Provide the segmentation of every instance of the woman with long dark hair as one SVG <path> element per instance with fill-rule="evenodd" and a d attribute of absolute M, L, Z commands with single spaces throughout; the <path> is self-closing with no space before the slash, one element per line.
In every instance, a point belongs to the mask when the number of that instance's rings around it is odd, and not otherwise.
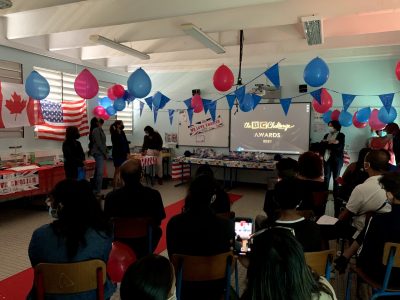
<path fill-rule="evenodd" d="M 274 299 L 297 300 L 335 300 L 336 298 L 332 287 L 327 280 L 313 273 L 306 264 L 304 253 L 301 246 L 289 228 L 278 228 L 274 227 L 263 231 L 254 237 L 247 274 L 248 282 L 247 288 L 241 299 L 244 300 L 270 300 Z"/>
<path fill-rule="evenodd" d="M 70 179 L 66 179 L 58 183 L 51 193 L 48 202 L 50 213 L 55 220 L 50 224 L 43 225 L 34 231 L 29 246 L 29 257 L 33 267 L 40 263 L 60 263 L 77 262 L 92 259 L 100 259 L 107 262 L 111 250 L 112 238 L 110 227 L 103 213 L 97 200 L 91 190 L 90 184 L 86 181 L 78 181 Z M 107 278 L 105 286 L 105 299 L 108 299 L 116 289 Z M 92 291 L 78 296 L 74 299 L 96 299 L 96 291 Z M 56 296 L 51 299 L 57 299 Z M 58 299 L 65 299 L 61 297 Z"/>
<path fill-rule="evenodd" d="M 78 172 L 79 168 L 83 168 L 84 166 L 85 155 L 80 142 L 77 140 L 80 138 L 80 134 L 78 128 L 74 126 L 69 126 L 66 130 L 66 134 L 65 139 L 62 146 L 64 162 L 64 167 L 66 178 L 74 179 L 78 179 Z"/>
<path fill-rule="evenodd" d="M 98 127 L 99 123 L 99 121 L 97 117 L 93 117 L 90 122 L 89 136 L 88 153 L 90 155 L 92 155 L 91 151 L 93 147 L 93 139 L 92 134 L 94 129 Z"/>
<path fill-rule="evenodd" d="M 126 137 L 124 130 L 124 123 L 120 120 L 116 120 L 110 127 L 110 131 L 112 143 L 112 156 L 115 169 L 114 173 L 113 184 L 114 189 L 120 185 L 120 170 L 119 172 L 120 167 L 128 158 L 130 151 L 129 147 L 129 143 Z"/>

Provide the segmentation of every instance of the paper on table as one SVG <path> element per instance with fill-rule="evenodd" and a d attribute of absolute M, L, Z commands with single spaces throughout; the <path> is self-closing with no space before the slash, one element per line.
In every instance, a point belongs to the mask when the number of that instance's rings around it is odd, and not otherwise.
<path fill-rule="evenodd" d="M 338 219 L 327 215 L 324 215 L 320 217 L 316 223 L 320 225 L 332 225 L 337 224 L 335 223 L 339 220 Z"/>

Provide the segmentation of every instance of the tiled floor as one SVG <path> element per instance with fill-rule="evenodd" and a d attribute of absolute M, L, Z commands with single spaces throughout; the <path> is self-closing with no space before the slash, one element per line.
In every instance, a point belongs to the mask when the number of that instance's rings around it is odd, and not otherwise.
<path fill-rule="evenodd" d="M 25 201 L 19 201 L 4 203 L 0 203 L 0 280 L 4 279 L 30 267 L 27 251 L 31 235 L 35 228 L 52 221 L 44 207 L 33 207 Z M 239 216 L 254 217 L 258 214 L 262 213 L 262 208 L 265 194 L 265 190 L 262 186 L 242 185 L 229 191 L 244 196 L 232 206 L 232 210 Z M 165 182 L 163 186 L 156 185 L 153 187 L 159 190 L 163 198 L 165 207 L 185 197 L 187 186 L 174 187 L 175 182 Z M 245 269 L 239 266 L 239 279 L 241 292 L 243 290 L 246 273 Z M 342 276 L 334 281 L 334 285 L 339 291 L 343 291 L 344 283 Z M 333 213 L 332 201 L 328 201 L 327 212 L 329 214 Z M 166 255 L 166 251 L 164 251 L 163 255 Z M 118 297 L 113 297 L 113 299 L 118 299 Z M 40 200 L 35 202 L 41 203 Z"/>

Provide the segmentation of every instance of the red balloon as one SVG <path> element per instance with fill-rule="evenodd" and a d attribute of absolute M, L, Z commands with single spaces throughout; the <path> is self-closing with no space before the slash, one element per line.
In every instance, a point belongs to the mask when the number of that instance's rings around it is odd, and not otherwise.
<path fill-rule="evenodd" d="M 93 115 L 97 116 L 95 117 L 103 118 L 105 114 L 106 116 L 107 114 L 107 113 L 104 107 L 100 106 L 96 106 L 93 110 Z"/>
<path fill-rule="evenodd" d="M 98 82 L 97 80 L 89 70 L 85 69 L 83 69 L 76 78 L 74 84 L 74 88 L 77 94 L 78 95 L 84 99 L 90 99 L 96 96 L 98 92 L 99 88 Z"/>
<path fill-rule="evenodd" d="M 331 120 L 336 120 L 336 122 L 339 118 L 340 112 L 340 110 L 337 110 L 337 109 L 333 111 L 331 115 Z"/>
<path fill-rule="evenodd" d="M 356 116 L 357 112 L 355 112 L 352 119 L 353 123 L 353 125 L 357 128 L 364 128 L 366 127 L 368 123 L 366 122 L 362 123 L 358 121 Z"/>
<path fill-rule="evenodd" d="M 395 73 L 398 80 L 400 80 L 400 60 L 399 63 L 398 61 L 395 69 Z"/>
<path fill-rule="evenodd" d="M 227 91 L 233 86 L 234 82 L 234 76 L 231 70 L 227 66 L 223 65 L 221 65 L 215 72 L 213 76 L 213 83 L 215 88 L 219 91 L 223 92 Z"/>
<path fill-rule="evenodd" d="M 312 102 L 313 109 L 317 112 L 322 114 L 326 112 L 332 107 L 333 103 L 332 97 L 329 93 L 325 88 L 322 88 L 321 95 L 321 104 L 319 104 L 317 100 L 314 99 Z"/>
<path fill-rule="evenodd" d="M 196 94 L 192 97 L 191 103 L 191 107 L 192 107 L 194 112 L 197 113 L 201 112 L 203 109 L 203 103 L 201 98 L 200 95 Z"/>
<path fill-rule="evenodd" d="M 317 102 L 318 101 L 314 99 L 312 102 L 312 106 L 315 111 L 322 114 L 326 112 L 330 109 L 330 107 L 322 105 Z"/>
<path fill-rule="evenodd" d="M 378 117 L 379 111 L 378 109 L 373 109 L 371 113 L 371 115 L 368 122 L 370 126 L 371 129 L 375 131 L 377 130 L 381 130 L 385 128 L 386 126 L 386 124 L 381 122 Z"/>
<path fill-rule="evenodd" d="M 110 117 L 107 113 L 107 111 L 101 118 L 106 121 L 110 119 Z"/>
<path fill-rule="evenodd" d="M 113 100 L 117 99 L 116 95 L 114 95 L 113 87 L 109 87 L 107 90 L 107 95 L 109 99 Z"/>
<path fill-rule="evenodd" d="M 112 87 L 113 94 L 117 97 L 115 98 L 122 98 L 124 96 L 125 92 L 125 90 L 123 86 L 119 84 L 117 84 Z"/>
<path fill-rule="evenodd" d="M 113 282 L 121 282 L 124 275 L 129 266 L 136 261 L 136 255 L 130 247 L 123 243 L 116 241 L 112 243 L 112 247 L 107 264 L 107 273 L 109 274 L 110 278 Z"/>

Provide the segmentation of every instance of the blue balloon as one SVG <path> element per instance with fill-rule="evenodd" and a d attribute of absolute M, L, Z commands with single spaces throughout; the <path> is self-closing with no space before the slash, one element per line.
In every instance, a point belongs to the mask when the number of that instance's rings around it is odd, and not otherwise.
<path fill-rule="evenodd" d="M 329 70 L 328 66 L 325 62 L 325 61 L 318 57 L 316 57 L 308 63 L 304 70 L 304 74 L 303 75 L 305 82 L 309 85 L 313 87 L 319 87 L 325 84 L 329 77 Z"/>
<path fill-rule="evenodd" d="M 113 103 L 111 99 L 107 97 L 102 97 L 104 98 L 99 99 L 98 104 L 99 102 L 99 105 L 105 108 L 107 108 L 113 105 Z"/>
<path fill-rule="evenodd" d="M 323 121 L 327 124 L 331 121 L 331 117 L 332 111 L 330 110 L 326 112 L 323 114 Z"/>
<path fill-rule="evenodd" d="M 369 119 L 371 114 L 371 110 L 370 107 L 366 107 L 359 110 L 356 114 L 356 118 L 358 122 L 363 123 L 368 122 Z"/>
<path fill-rule="evenodd" d="M 388 113 L 385 107 L 383 107 L 379 110 L 378 117 L 378 118 L 381 122 L 386 124 L 391 123 L 397 118 L 397 112 L 395 108 L 393 107 L 390 108 L 390 112 Z"/>
<path fill-rule="evenodd" d="M 111 116 L 115 115 L 117 111 L 116 110 L 114 107 L 115 106 L 110 106 L 106 108 L 106 111 L 109 116 Z"/>
<path fill-rule="evenodd" d="M 27 78 L 25 84 L 25 90 L 28 95 L 29 96 L 34 99 L 39 100 L 45 99 L 49 94 L 50 92 L 50 86 L 47 80 L 41 75 L 36 71 L 32 71 Z"/>
<path fill-rule="evenodd" d="M 113 106 L 116 111 L 121 111 L 125 109 L 126 105 L 126 104 L 123 98 L 117 98 L 114 102 Z"/>
<path fill-rule="evenodd" d="M 254 104 L 254 102 L 252 94 L 245 94 L 245 95 L 242 100 L 243 101 L 239 101 L 239 105 L 240 109 L 244 112 L 248 112 L 252 110 L 253 110 Z"/>
<path fill-rule="evenodd" d="M 352 125 L 352 114 L 348 112 L 343 110 L 340 114 L 338 119 L 340 124 L 344 127 L 348 127 Z"/>
<path fill-rule="evenodd" d="M 129 76 L 127 84 L 128 86 L 128 90 L 131 95 L 136 98 L 143 98 L 147 96 L 150 92 L 152 87 L 152 83 L 150 78 L 146 72 L 141 68 L 139 68 Z"/>

